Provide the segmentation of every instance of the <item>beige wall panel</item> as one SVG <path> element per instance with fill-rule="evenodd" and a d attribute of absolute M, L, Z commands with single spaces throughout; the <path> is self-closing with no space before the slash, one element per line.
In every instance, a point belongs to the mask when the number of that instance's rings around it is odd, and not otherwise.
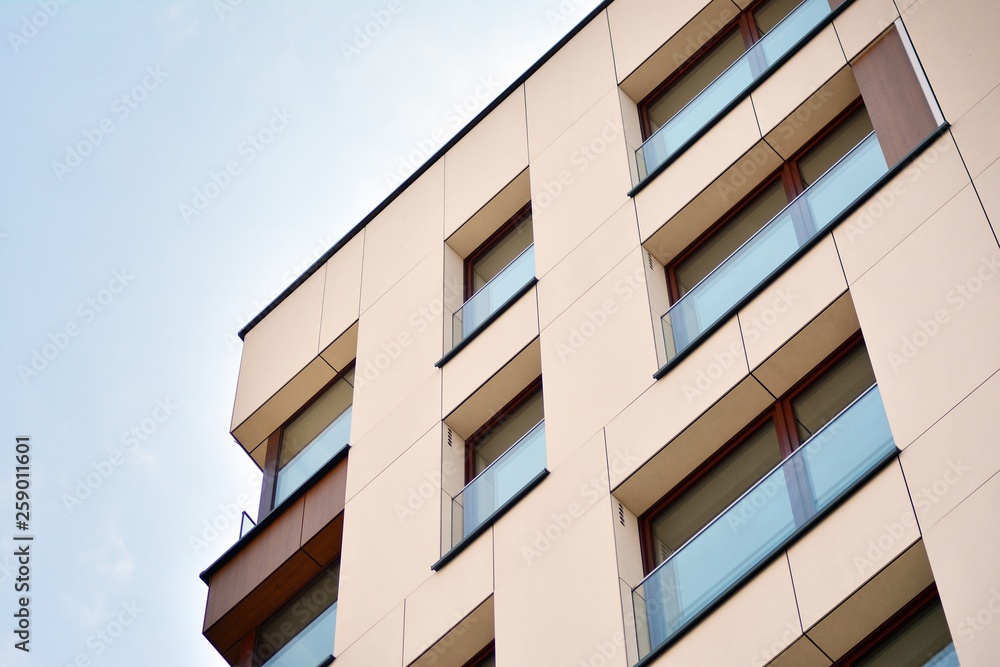
<path fill-rule="evenodd" d="M 359 328 L 352 425 L 352 437 L 360 439 L 430 377 L 439 372 L 433 365 L 441 357 L 444 313 L 442 307 L 442 244 L 401 280 L 371 308 L 362 313 Z"/>
<path fill-rule="evenodd" d="M 687 24 L 690 35 L 663 57 L 656 58 L 658 81 L 662 80 L 688 58 L 710 38 L 720 30 L 724 23 L 717 20 L 698 20 L 697 15 L 705 6 L 713 4 L 707 0 L 685 0 L 668 4 L 654 0 L 619 0 L 609 6 L 607 12 L 619 81 L 623 80 L 654 54 L 663 44 Z M 728 0 L 719 6 L 728 5 L 726 15 L 733 18 L 739 10 Z"/>
<path fill-rule="evenodd" d="M 951 200 L 852 286 L 852 293 L 897 446 L 903 449 L 1000 367 L 1000 347 L 995 342 L 1000 323 L 1000 251 L 971 185 Z"/>
<path fill-rule="evenodd" d="M 920 535 L 899 464 L 894 460 L 792 546 L 788 553 L 803 626 L 810 628 L 918 539 Z"/>
<path fill-rule="evenodd" d="M 303 404 L 314 396 L 334 378 L 335 372 L 325 360 L 316 357 L 309 365 L 286 384 L 260 408 L 234 430 L 233 435 L 245 448 L 256 447 L 254 451 L 261 448 L 252 443 L 258 443 L 262 446 L 264 440 L 277 428 L 291 417 Z"/>
<path fill-rule="evenodd" d="M 444 218 L 444 161 L 438 161 L 373 220 L 367 225 L 364 247 L 364 270 L 361 293 L 361 313 L 365 312 L 430 253 L 438 248 L 443 240 Z"/>
<path fill-rule="evenodd" d="M 784 556 L 780 556 L 741 588 L 710 615 L 699 622 L 661 657 L 651 664 L 655 667 L 665 667 L 677 665 L 762 665 L 764 658 L 782 650 L 798 638 L 801 634 L 788 562 Z"/>
<path fill-rule="evenodd" d="M 996 406 L 1000 405 L 1000 374 L 995 374 L 904 450 L 900 458 L 920 525 L 925 532 L 985 482 L 1000 470 L 1000 449 L 995 445 L 996 435 L 1000 428 L 1000 420 L 996 413 Z"/>
<path fill-rule="evenodd" d="M 611 644 L 604 664 L 626 667 L 625 649 L 612 524 L 612 509 L 607 483 L 607 464 L 600 436 L 580 447 L 574 457 L 557 469 L 494 525 L 496 572 L 495 615 L 498 664 L 521 665 L 587 665 L 603 644 Z"/>
<path fill-rule="evenodd" d="M 838 659 L 869 635 L 932 583 L 933 577 L 922 541 L 918 541 L 816 624 L 806 631 L 817 646 L 834 659 Z"/>
<path fill-rule="evenodd" d="M 347 497 L 351 498 L 368 484 L 416 441 L 438 424 L 441 400 L 441 375 L 435 373 L 362 437 L 352 443 L 348 476 Z"/>
<path fill-rule="evenodd" d="M 795 111 L 798 107 L 847 63 L 835 30 L 833 26 L 827 26 L 788 61 L 762 83 L 752 94 L 753 103 L 762 133 L 767 134 L 783 119 Z"/>
<path fill-rule="evenodd" d="M 528 144 L 532 161 L 581 118 L 600 100 L 616 87 L 616 82 L 609 30 L 606 15 L 600 14 L 579 32 L 526 81 L 525 90 L 527 114 Z"/>
<path fill-rule="evenodd" d="M 745 153 L 761 140 L 761 136 L 750 99 L 745 99 L 665 170 L 657 176 L 635 196 L 641 236 L 645 240 L 686 206 L 691 200 Z"/>
<path fill-rule="evenodd" d="M 326 273 L 319 346 L 321 350 L 326 348 L 356 321 L 359 315 L 365 230 L 362 230 L 334 255 L 326 264 Z"/>
<path fill-rule="evenodd" d="M 886 30 L 899 16 L 893 0 L 856 0 L 843 13 L 834 20 L 834 25 L 838 37 L 848 60 L 852 59 Z"/>
<path fill-rule="evenodd" d="M 927 147 L 923 154 L 877 192 L 866 203 L 849 216 L 834 229 L 834 235 L 848 281 L 851 285 L 923 222 L 970 182 L 952 137 L 946 134 Z"/>
<path fill-rule="evenodd" d="M 549 464 L 553 469 L 653 383 L 656 361 L 644 284 L 643 253 L 637 248 L 545 329 L 541 337 L 543 379 L 545 390 L 546 429 Z M 595 381 L 595 369 L 600 369 L 600 381 Z"/>
<path fill-rule="evenodd" d="M 483 534 L 409 596 L 406 601 L 406 623 L 404 643 L 404 664 L 408 664 L 422 654 L 457 623 L 467 616 L 493 593 L 493 550 L 492 529 Z"/>
<path fill-rule="evenodd" d="M 1000 125 L 997 121 L 1000 116 L 1000 85 L 993 90 L 952 126 L 952 131 L 966 166 L 974 178 L 978 177 L 983 171 L 1000 157 Z"/>
<path fill-rule="evenodd" d="M 367 486 L 347 502 L 345 513 L 337 630 L 337 642 L 344 647 L 357 640 L 433 574 L 430 566 L 439 558 L 440 524 L 439 488 L 441 467 L 440 430 L 434 429 L 418 441 Z"/>
<path fill-rule="evenodd" d="M 1000 234 L 1000 159 L 981 173 L 975 180 L 976 188 L 985 211 L 990 220 L 995 235 Z"/>
<path fill-rule="evenodd" d="M 538 286 L 539 317 L 540 327 L 545 328 L 571 304 L 638 246 L 638 234 L 634 207 L 629 201 L 547 273 Z"/>
<path fill-rule="evenodd" d="M 852 69 L 848 66 L 844 66 L 792 112 L 766 134 L 767 143 L 785 160 L 789 159 L 860 96 L 860 91 Z"/>
<path fill-rule="evenodd" d="M 530 172 L 536 265 L 536 276 L 542 277 L 604 222 L 629 201 L 630 182 L 618 94 L 616 90 L 611 90 L 543 152 L 533 159 Z"/>
<path fill-rule="evenodd" d="M 746 377 L 748 370 L 738 322 L 733 318 L 630 404 L 607 425 L 606 433 L 609 458 L 621 457 L 635 461 L 635 467 L 655 454 L 706 410 Z M 616 474 L 612 470 L 612 486 L 618 486 L 635 468 Z"/>
<path fill-rule="evenodd" d="M 489 201 L 520 173 L 528 164 L 524 90 L 523 86 L 513 92 L 457 144 L 448 151 L 444 158 L 445 178 L 445 236 L 449 235 Z"/>
<path fill-rule="evenodd" d="M 529 170 L 524 169 L 498 193 L 456 229 L 447 233 L 446 245 L 462 260 L 476 250 L 506 222 L 526 205 L 531 199 Z M 460 260 L 457 275 L 458 279 L 457 290 L 462 297 L 462 264 Z"/>
<path fill-rule="evenodd" d="M 944 0 L 920 0 L 903 10 L 902 19 L 946 119 L 952 121 L 960 118 L 1000 82 L 1000 58 L 996 57 L 995 25 L 1000 24 L 1000 4 L 992 0 L 964 0 L 959 11 L 957 3 Z"/>
<path fill-rule="evenodd" d="M 325 275 L 326 271 L 324 266 L 301 285 L 249 332 L 245 337 L 231 429 L 234 430 L 318 355 L 319 337 Z"/>
<path fill-rule="evenodd" d="M 451 412 L 539 335 L 538 318 L 537 286 L 523 295 L 499 317 L 482 330 L 455 356 L 442 366 L 443 399 L 442 411 L 446 414 Z"/>
<path fill-rule="evenodd" d="M 765 360 L 841 295 L 848 288 L 832 236 L 827 236 L 783 273 L 778 279 L 740 310 L 738 314 L 750 366 L 754 368 Z"/>
<path fill-rule="evenodd" d="M 344 646 L 341 640 L 341 633 L 337 630 L 335 642 L 336 663 L 338 667 L 371 667 L 375 665 L 382 667 L 402 667 L 402 656 L 404 605 L 399 604 L 370 630 L 349 646 Z M 337 618 L 340 623 L 342 617 Z"/>
<path fill-rule="evenodd" d="M 750 667 L 759 667 L 765 664 L 769 667 L 826 667 L 832 664 L 830 659 L 806 637 L 802 636 L 770 661 L 759 661 L 750 663 Z M 786 636 L 792 636 L 797 629 L 790 626 L 786 630 L 787 635 L 783 635 L 782 640 Z M 773 646 L 769 651 L 760 655 L 762 660 L 772 656 Z"/>
<path fill-rule="evenodd" d="M 417 660 L 411 663 L 408 667 L 462 667 L 494 638 L 494 599 L 490 597 L 456 625 Z"/>
<path fill-rule="evenodd" d="M 1000 572 L 997 564 L 1000 553 L 1000 524 L 994 519 L 1000 502 L 1000 476 L 994 476 L 940 521 L 925 532 L 924 541 L 959 659 L 963 667 L 989 667 L 995 664 L 1000 651 Z"/>

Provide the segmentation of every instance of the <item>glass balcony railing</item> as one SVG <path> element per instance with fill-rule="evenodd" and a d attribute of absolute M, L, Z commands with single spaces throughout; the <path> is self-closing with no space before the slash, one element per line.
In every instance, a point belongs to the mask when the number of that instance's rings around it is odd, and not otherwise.
<path fill-rule="evenodd" d="M 674 304 L 662 318 L 667 363 L 682 352 L 726 315 L 804 246 L 824 232 L 845 210 L 889 170 L 875 134 L 871 133 L 823 175 Z"/>
<path fill-rule="evenodd" d="M 730 104 L 744 96 L 754 83 L 763 76 L 779 60 L 794 49 L 815 28 L 832 13 L 829 0 L 804 0 L 798 6 L 651 136 L 635 153 L 640 181 L 689 144 L 695 136 L 714 121 Z"/>
<path fill-rule="evenodd" d="M 261 667 L 314 667 L 333 654 L 337 612 L 337 603 L 335 602 L 324 611 L 276 653 L 264 662 L 254 662 Z"/>
<path fill-rule="evenodd" d="M 546 457 L 544 419 L 530 430 L 463 488 L 452 501 L 451 548 L 455 546 L 480 526 L 488 521 L 493 514 L 522 490 L 546 468 Z"/>
<path fill-rule="evenodd" d="M 350 406 L 328 426 L 286 465 L 278 471 L 274 507 L 279 504 L 345 447 L 349 444 L 352 409 Z"/>
<path fill-rule="evenodd" d="M 507 302 L 535 277 L 534 247 L 532 243 L 495 276 L 467 300 L 453 317 L 453 347 L 477 329 L 494 313 Z"/>
<path fill-rule="evenodd" d="M 690 539 L 652 572 L 632 591 L 641 658 L 665 644 L 792 540 L 897 451 L 889 427 L 877 385 L 873 385 L 799 448 Z"/>

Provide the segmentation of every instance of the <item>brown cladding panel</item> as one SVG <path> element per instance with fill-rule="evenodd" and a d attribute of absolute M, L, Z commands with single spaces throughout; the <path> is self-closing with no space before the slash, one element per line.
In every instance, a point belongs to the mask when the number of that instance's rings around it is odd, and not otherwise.
<path fill-rule="evenodd" d="M 330 523 L 318 532 L 310 541 L 303 545 L 302 549 L 320 565 L 325 567 L 331 563 L 341 552 L 343 529 L 343 514 L 340 514 Z"/>
<path fill-rule="evenodd" d="M 301 541 L 304 544 L 313 538 L 318 532 L 322 530 L 336 517 L 344 511 L 346 496 L 347 470 L 347 459 L 345 458 L 331 470 L 304 495 L 305 504 Z"/>
<path fill-rule="evenodd" d="M 873 124 L 888 165 L 892 167 L 911 151 L 938 126 L 899 34 L 893 28 L 852 64 L 853 70 L 865 104 Z"/>

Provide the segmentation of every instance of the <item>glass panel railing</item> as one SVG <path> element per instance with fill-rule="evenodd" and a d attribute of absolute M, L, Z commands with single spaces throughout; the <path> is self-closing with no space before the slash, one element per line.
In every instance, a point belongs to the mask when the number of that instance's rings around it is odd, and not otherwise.
<path fill-rule="evenodd" d="M 240 534 L 240 539 L 242 539 L 256 524 L 246 511 L 243 511 L 241 515 Z"/>
<path fill-rule="evenodd" d="M 352 410 L 350 406 L 328 426 L 297 455 L 278 472 L 274 506 L 279 504 L 349 443 Z"/>
<path fill-rule="evenodd" d="M 534 248 L 532 243 L 495 276 L 466 301 L 453 317 L 453 347 L 479 327 L 495 312 L 509 300 L 535 276 Z"/>
<path fill-rule="evenodd" d="M 710 124 L 730 104 L 745 95 L 747 90 L 775 63 L 794 49 L 805 36 L 831 13 L 830 0 L 804 0 L 795 9 L 661 127 L 635 152 L 640 182 L 689 142 L 695 135 Z"/>
<path fill-rule="evenodd" d="M 337 603 L 335 602 L 324 611 L 269 659 L 263 662 L 255 662 L 260 667 L 314 667 L 333 654 L 337 612 Z"/>
<path fill-rule="evenodd" d="M 488 520 L 496 511 L 523 489 L 540 473 L 545 469 L 546 457 L 544 419 L 531 429 L 462 489 L 452 502 L 452 534 L 451 547 L 457 545 L 462 539 Z"/>
<path fill-rule="evenodd" d="M 688 347 L 805 245 L 827 230 L 831 223 L 889 170 L 875 134 L 871 133 L 844 157 L 674 304 L 662 318 L 667 362 Z"/>
<path fill-rule="evenodd" d="M 671 639 L 757 567 L 776 553 L 896 451 L 877 385 L 873 385 L 850 405 L 656 568 L 632 593 L 642 657 Z"/>

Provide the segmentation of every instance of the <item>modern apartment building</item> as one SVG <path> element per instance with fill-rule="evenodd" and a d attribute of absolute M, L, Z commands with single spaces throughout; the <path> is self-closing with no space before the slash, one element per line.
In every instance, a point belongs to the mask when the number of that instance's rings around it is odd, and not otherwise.
<path fill-rule="evenodd" d="M 616 0 L 606 1 L 247 326 L 231 432 L 265 474 L 257 524 L 201 575 L 209 587 L 203 634 L 233 666 L 454 667 L 925 666 L 1000 666 L 1000 408 L 1000 46 L 1000 5 L 993 0 Z"/>

